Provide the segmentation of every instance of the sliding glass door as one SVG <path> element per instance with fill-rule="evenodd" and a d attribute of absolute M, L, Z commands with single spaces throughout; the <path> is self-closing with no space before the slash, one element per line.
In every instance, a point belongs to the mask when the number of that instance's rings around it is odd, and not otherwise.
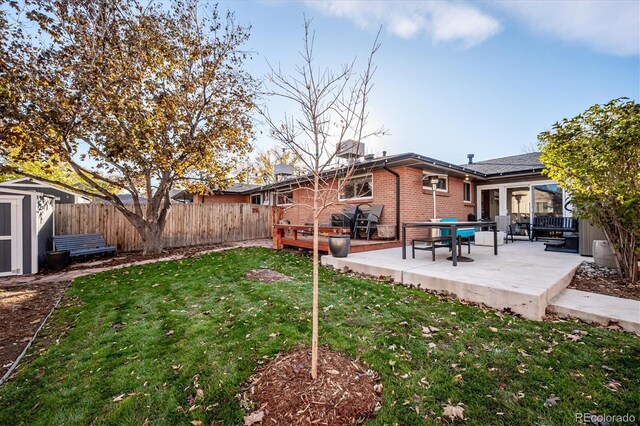
<path fill-rule="evenodd" d="M 481 215 L 480 219 L 491 220 L 495 220 L 495 217 L 500 214 L 500 202 L 499 189 L 485 189 L 481 190 L 480 195 Z"/>

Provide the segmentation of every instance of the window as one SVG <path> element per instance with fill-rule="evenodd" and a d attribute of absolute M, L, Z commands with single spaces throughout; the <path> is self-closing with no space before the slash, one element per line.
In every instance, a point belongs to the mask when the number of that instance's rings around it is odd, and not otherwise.
<path fill-rule="evenodd" d="M 534 205 L 535 209 L 534 213 L 537 215 L 541 215 L 559 217 L 563 217 L 563 199 L 562 190 L 558 184 L 548 184 L 546 185 L 537 185 L 533 187 Z"/>
<path fill-rule="evenodd" d="M 439 177 L 438 183 L 435 191 L 446 192 L 448 191 L 448 176 L 441 176 L 443 175 L 437 177 Z M 423 181 L 423 189 L 427 189 L 431 190 L 432 188 L 430 183 L 430 179 L 432 175 L 426 173 L 428 172 L 424 172 Z"/>
<path fill-rule="evenodd" d="M 251 195 L 251 199 L 250 203 L 253 205 L 261 205 L 262 203 L 262 194 L 253 194 L 255 195 Z"/>
<path fill-rule="evenodd" d="M 289 191 L 285 191 L 279 192 L 276 193 L 276 205 L 280 206 L 293 204 L 293 192 L 294 191 L 290 190 Z"/>
<path fill-rule="evenodd" d="M 373 183 L 372 174 L 360 176 L 350 178 L 343 186 L 339 199 L 344 200 L 368 198 L 372 198 L 373 194 Z"/>
<path fill-rule="evenodd" d="M 471 183 L 469 182 L 463 182 L 463 201 L 467 203 L 471 203 L 472 201 L 471 188 Z"/>

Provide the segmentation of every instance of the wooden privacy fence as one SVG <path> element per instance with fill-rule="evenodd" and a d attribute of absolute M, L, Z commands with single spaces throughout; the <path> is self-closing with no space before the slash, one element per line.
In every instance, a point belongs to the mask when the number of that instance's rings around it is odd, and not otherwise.
<path fill-rule="evenodd" d="M 165 248 L 221 243 L 271 237 L 272 212 L 270 207 L 236 203 L 222 204 L 175 204 L 171 206 L 163 235 Z M 116 245 L 119 251 L 132 251 L 142 249 L 142 241 L 136 230 L 114 206 L 106 204 L 61 204 L 56 206 L 55 223 L 55 232 L 59 235 L 72 234 L 101 233 L 108 245 Z"/>

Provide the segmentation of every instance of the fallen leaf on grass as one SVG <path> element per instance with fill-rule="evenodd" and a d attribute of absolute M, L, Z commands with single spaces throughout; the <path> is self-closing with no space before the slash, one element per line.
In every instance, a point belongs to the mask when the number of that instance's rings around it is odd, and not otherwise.
<path fill-rule="evenodd" d="M 196 396 L 195 401 L 204 399 L 204 393 L 203 389 L 200 389 L 200 388 L 196 390 Z"/>
<path fill-rule="evenodd" d="M 383 384 L 381 383 L 374 385 L 374 391 L 379 397 L 382 393 L 383 387 Z"/>
<path fill-rule="evenodd" d="M 559 400 L 560 402 L 560 398 L 553 395 L 552 396 L 546 399 L 544 405 L 546 407 L 550 407 L 556 405 Z"/>
<path fill-rule="evenodd" d="M 457 418 L 464 420 L 464 408 L 459 404 L 454 406 L 448 404 L 444 406 L 443 415 L 448 417 L 453 420 Z"/>
<path fill-rule="evenodd" d="M 621 386 L 621 383 L 616 381 L 612 381 L 614 380 L 610 381 L 606 384 L 606 387 L 612 391 L 617 392 Z"/>
<path fill-rule="evenodd" d="M 120 395 L 113 398 L 112 402 L 119 402 L 123 400 L 126 394 L 125 395 L 124 393 Z"/>
<path fill-rule="evenodd" d="M 499 330 L 495 327 L 491 327 L 493 326 L 489 327 L 489 330 L 493 332 L 497 332 Z"/>
<path fill-rule="evenodd" d="M 582 338 L 582 336 L 581 335 L 573 334 L 569 334 L 565 337 L 570 340 L 574 342 L 580 341 Z"/>
<path fill-rule="evenodd" d="M 262 421 L 264 417 L 264 412 L 261 410 L 260 410 L 252 412 L 250 415 L 244 417 L 244 426 L 250 426 L 254 424 Z"/>
<path fill-rule="evenodd" d="M 174 334 L 174 330 L 170 330 L 165 334 L 168 336 L 170 336 Z"/>
<path fill-rule="evenodd" d="M 198 420 L 194 420 L 190 422 L 193 426 L 200 426 L 204 423 L 202 421 Z"/>
<path fill-rule="evenodd" d="M 429 326 L 423 326 L 422 329 L 422 335 L 425 337 L 431 337 L 432 335 L 433 334 L 438 332 L 439 330 L 438 328 Z"/>

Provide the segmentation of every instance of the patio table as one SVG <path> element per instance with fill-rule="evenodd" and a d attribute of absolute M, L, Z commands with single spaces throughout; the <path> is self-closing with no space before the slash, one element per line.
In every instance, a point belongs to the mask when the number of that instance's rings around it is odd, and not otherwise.
<path fill-rule="evenodd" d="M 402 259 L 406 259 L 406 228 L 449 228 L 451 232 L 450 231 L 452 254 L 451 258 L 453 266 L 457 266 L 458 258 L 458 254 L 456 248 L 457 229 L 461 227 L 467 228 L 471 227 L 475 228 L 484 227 L 488 227 L 492 228 L 494 237 L 494 255 L 498 255 L 497 232 L 497 221 L 462 221 L 458 222 L 402 222 Z"/>

